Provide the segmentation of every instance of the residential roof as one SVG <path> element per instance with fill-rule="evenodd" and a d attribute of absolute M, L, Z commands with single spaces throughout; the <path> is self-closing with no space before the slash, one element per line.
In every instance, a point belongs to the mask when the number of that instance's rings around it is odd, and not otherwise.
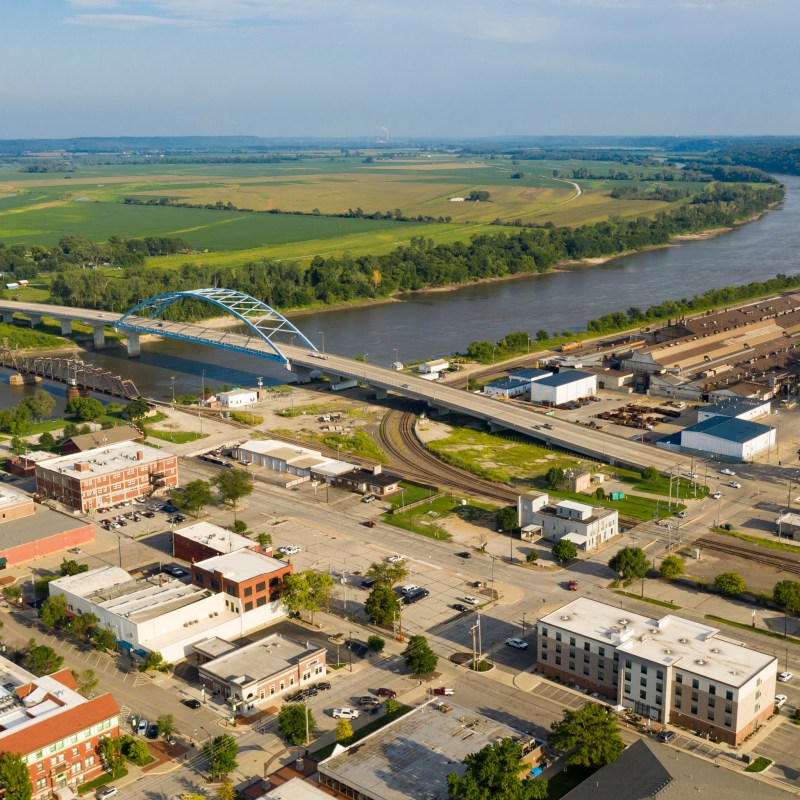
<path fill-rule="evenodd" d="M 790 793 L 763 782 L 756 783 L 754 778 L 689 754 L 684 751 L 653 742 L 638 739 L 615 761 L 596 772 L 564 796 L 563 800 L 595 800 L 599 797 L 617 800 L 644 800 L 657 797 L 661 800 L 683 800 L 687 797 L 698 796 L 708 800 L 751 800 L 756 796 L 762 800 L 788 800 Z"/>
<path fill-rule="evenodd" d="M 143 432 L 133 424 L 126 424 L 107 429 L 99 430 L 84 434 L 80 434 L 70 438 L 62 444 L 62 449 L 71 443 L 74 447 L 83 452 L 113 444 L 144 438 Z"/>
<path fill-rule="evenodd" d="M 93 478 L 98 475 L 121 471 L 171 457 L 172 453 L 140 443 L 128 442 L 121 442 L 79 453 L 58 457 L 46 462 L 37 464 L 37 474 L 45 474 L 49 472 L 55 472 L 79 479 Z M 79 465 L 88 465 L 88 469 L 82 470 L 75 468 Z M 138 456 L 140 452 L 143 457 L 140 461 Z"/>
<path fill-rule="evenodd" d="M 524 737 L 517 731 L 502 723 L 451 702 L 447 697 L 451 712 L 444 713 L 438 709 L 438 703 L 431 701 L 417 708 L 320 763 L 318 768 L 321 775 L 331 776 L 373 800 L 418 800 L 422 797 L 447 797 L 447 775 L 454 772 L 463 776 L 466 770 L 464 757 L 504 738 Z"/>
<path fill-rule="evenodd" d="M 183 538 L 212 548 L 221 554 L 254 547 L 256 543 L 251 539 L 209 522 L 201 521 L 173 531 L 173 536 Z"/>
<path fill-rule="evenodd" d="M 690 432 L 707 434 L 725 440 L 740 443 L 744 443 L 770 432 L 775 429 L 769 426 L 754 422 L 737 418 L 714 416 L 697 423 L 684 429 L 683 434 Z"/>
<path fill-rule="evenodd" d="M 0 551 L 26 544 L 56 535 L 86 527 L 87 523 L 79 519 L 33 503 L 33 513 L 17 519 L 3 521 L 1 530 L 3 534 L 0 538 Z"/>
<path fill-rule="evenodd" d="M 588 378 L 597 378 L 595 374 L 579 370 L 569 369 L 543 377 L 536 381 L 537 385 L 541 385 L 554 387 L 566 385 L 581 380 Z"/>
<path fill-rule="evenodd" d="M 240 550 L 214 557 L 196 563 L 195 566 L 210 572 L 221 572 L 224 577 L 236 582 L 242 582 L 286 568 L 286 562 L 251 550 Z"/>
<path fill-rule="evenodd" d="M 305 658 L 317 653 L 321 655 L 325 652 L 325 648 L 300 643 L 277 634 L 273 634 L 251 644 L 225 653 L 213 660 L 199 666 L 200 671 L 229 683 L 235 683 L 242 687 L 284 671 L 290 666 Z"/>
<path fill-rule="evenodd" d="M 770 665 L 776 670 L 776 660 L 774 656 L 753 650 L 719 636 L 719 630 L 704 624 L 669 614 L 657 619 L 619 609 L 614 606 L 586 598 L 580 597 L 540 619 L 540 625 L 562 629 L 631 653 L 650 662 L 679 669 L 731 687 L 740 687 Z"/>
<path fill-rule="evenodd" d="M 744 398 L 731 398 L 720 401 L 716 403 L 700 407 L 698 411 L 708 414 L 735 418 L 742 414 L 761 408 L 765 407 L 768 414 L 770 405 L 769 401 L 760 401 Z"/>

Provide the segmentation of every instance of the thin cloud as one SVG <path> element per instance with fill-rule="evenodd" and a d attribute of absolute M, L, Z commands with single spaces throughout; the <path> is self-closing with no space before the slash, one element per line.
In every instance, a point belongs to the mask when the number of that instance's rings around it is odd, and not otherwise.
<path fill-rule="evenodd" d="M 82 25 L 91 27 L 125 29 L 134 29 L 191 24 L 192 21 L 148 15 L 116 14 L 78 14 L 62 20 L 62 24 L 73 25 Z"/>

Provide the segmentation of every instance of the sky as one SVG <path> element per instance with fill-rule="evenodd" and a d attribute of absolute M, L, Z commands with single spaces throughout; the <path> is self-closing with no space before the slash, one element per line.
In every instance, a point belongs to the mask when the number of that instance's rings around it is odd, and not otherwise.
<path fill-rule="evenodd" d="M 800 135 L 797 79 L 800 74 L 800 0 L 0 0 L 0 138 L 138 135 L 379 136 L 384 125 L 391 137 L 537 135 Z"/>

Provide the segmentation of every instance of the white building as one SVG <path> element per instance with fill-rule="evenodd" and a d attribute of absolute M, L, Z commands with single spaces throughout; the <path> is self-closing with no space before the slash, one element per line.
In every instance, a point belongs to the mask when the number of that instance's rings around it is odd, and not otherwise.
<path fill-rule="evenodd" d="M 255 390 L 243 389 L 237 389 L 231 391 L 218 393 L 217 398 L 222 408 L 228 408 L 233 409 L 251 406 L 257 402 L 259 393 Z"/>
<path fill-rule="evenodd" d="M 496 398 L 508 399 L 519 396 L 527 395 L 530 391 L 531 381 L 523 378 L 518 378 L 511 376 L 485 385 L 482 390 L 483 394 Z"/>
<path fill-rule="evenodd" d="M 776 429 L 762 424 L 735 418 L 720 416 L 711 416 L 681 431 L 658 441 L 657 446 L 667 449 L 704 456 L 711 454 L 725 460 L 743 462 L 748 461 L 776 444 Z"/>
<path fill-rule="evenodd" d="M 716 403 L 698 408 L 698 423 L 713 417 L 732 418 L 749 421 L 771 414 L 771 401 L 755 400 L 744 398 L 732 398 L 722 399 Z"/>
<path fill-rule="evenodd" d="M 556 542 L 565 539 L 574 543 L 579 549 L 592 550 L 619 533 L 617 510 L 603 508 L 569 500 L 559 500 L 552 504 L 547 493 L 530 492 L 520 496 L 518 500 L 518 516 L 521 529 L 532 537 L 537 534 L 548 540 Z"/>
<path fill-rule="evenodd" d="M 717 628 L 669 614 L 659 619 L 651 618 L 586 598 L 579 598 L 538 620 L 538 642 L 537 671 L 604 696 L 618 708 L 627 708 L 659 723 L 675 723 L 701 733 L 708 733 L 729 744 L 738 745 L 772 715 L 776 690 L 777 660 L 775 656 L 752 650 L 720 634 Z"/>
<path fill-rule="evenodd" d="M 591 373 L 570 369 L 540 378 L 531 382 L 531 402 L 556 406 L 596 394 L 597 388 L 597 376 Z"/>
<path fill-rule="evenodd" d="M 438 359 L 418 364 L 418 372 L 427 374 L 443 372 L 449 368 L 450 362 L 444 359 Z"/>

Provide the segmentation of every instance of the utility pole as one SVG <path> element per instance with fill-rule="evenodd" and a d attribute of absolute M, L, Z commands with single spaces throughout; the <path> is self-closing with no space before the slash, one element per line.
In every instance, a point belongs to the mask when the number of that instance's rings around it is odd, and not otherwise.
<path fill-rule="evenodd" d="M 353 668 L 352 656 L 353 646 L 353 642 L 352 631 L 350 631 L 349 648 L 349 669 L 352 674 Z"/>
<path fill-rule="evenodd" d="M 470 629 L 472 636 L 472 668 L 474 672 L 476 669 L 476 633 L 475 634 L 477 625 L 473 625 Z"/>
<path fill-rule="evenodd" d="M 477 622 L 478 644 L 478 655 L 482 660 L 482 640 L 481 619 L 480 610 L 477 613 Z"/>

